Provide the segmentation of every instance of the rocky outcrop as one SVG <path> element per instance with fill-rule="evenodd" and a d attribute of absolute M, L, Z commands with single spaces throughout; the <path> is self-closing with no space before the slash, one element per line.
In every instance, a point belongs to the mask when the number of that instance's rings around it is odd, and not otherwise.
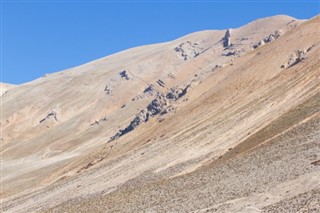
<path fill-rule="evenodd" d="M 293 66 L 306 59 L 307 57 L 308 52 L 312 51 L 316 45 L 313 45 L 309 47 L 308 48 L 296 50 L 295 52 L 290 54 L 288 57 L 287 62 L 286 60 L 285 64 L 281 65 L 281 68 L 288 68 Z"/>
<path fill-rule="evenodd" d="M 228 29 L 225 34 L 224 38 L 222 39 L 223 45 L 223 47 L 227 48 L 228 47 L 231 45 L 231 31 L 232 30 Z"/>
<path fill-rule="evenodd" d="M 279 31 L 275 31 L 274 33 L 269 35 L 260 41 L 253 45 L 254 50 L 255 49 L 261 46 L 262 46 L 267 43 L 271 42 L 276 39 L 280 37 L 281 36 L 281 32 Z"/>
<path fill-rule="evenodd" d="M 184 60 L 186 60 L 197 57 L 203 50 L 198 43 L 193 43 L 189 41 L 187 41 L 182 43 L 174 49 L 178 55 L 178 56 Z"/>
<path fill-rule="evenodd" d="M 153 85 L 154 84 L 149 85 L 143 92 L 144 93 L 148 93 L 153 94 L 155 90 L 154 86 Z"/>
<path fill-rule="evenodd" d="M 124 70 L 119 73 L 119 74 L 122 80 L 130 80 L 130 78 L 128 72 L 125 70 Z"/>
<path fill-rule="evenodd" d="M 224 56 L 228 57 L 231 56 L 238 57 L 244 55 L 246 53 L 246 49 L 242 47 L 240 46 L 242 45 L 236 44 L 231 43 L 229 46 L 225 47 L 226 48 L 222 51 L 221 55 Z"/>
<path fill-rule="evenodd" d="M 194 82 L 187 84 L 186 86 L 182 88 L 176 87 L 171 88 L 167 93 L 163 93 L 157 92 L 157 94 L 155 98 L 147 105 L 147 107 L 139 112 L 130 123 L 129 125 L 122 129 L 121 129 L 114 135 L 110 138 L 109 142 L 114 140 L 134 130 L 139 125 L 148 121 L 150 117 L 154 117 L 158 115 L 162 115 L 166 114 L 175 110 L 175 108 L 172 103 L 185 95 L 188 91 L 194 84 Z M 151 85 L 147 88 L 146 88 L 144 92 L 153 92 L 153 86 Z"/>
<path fill-rule="evenodd" d="M 133 130 L 139 125 L 147 121 L 149 117 L 149 113 L 144 110 L 141 110 L 130 123 L 128 126 L 123 129 L 119 130 L 115 135 L 111 137 L 109 141 L 112 141 Z"/>
<path fill-rule="evenodd" d="M 186 87 L 182 88 L 175 87 L 171 88 L 169 92 L 166 94 L 166 98 L 169 100 L 171 100 L 175 101 L 180 98 L 186 94 L 191 85 L 192 84 L 188 84 Z"/>
<path fill-rule="evenodd" d="M 135 129 L 137 126 L 148 121 L 149 117 L 153 117 L 157 115 L 166 111 L 165 108 L 167 107 L 168 103 L 164 95 L 162 94 L 158 94 L 157 97 L 150 102 L 147 107 L 139 112 L 130 123 L 129 125 L 124 128 L 119 130 L 115 135 L 111 137 L 109 141 L 112 141 Z"/>
<path fill-rule="evenodd" d="M 146 98 L 152 96 L 156 96 L 154 95 L 158 94 L 158 91 L 156 90 L 154 85 L 152 84 L 151 84 L 146 88 L 144 89 L 143 93 L 138 95 L 131 99 L 133 100 L 131 101 L 135 101 Z"/>
<path fill-rule="evenodd" d="M 288 68 L 293 66 L 306 59 L 307 58 L 307 54 L 308 50 L 298 50 L 293 53 L 289 55 L 288 59 L 285 64 L 282 65 L 281 68 Z"/>
<path fill-rule="evenodd" d="M 253 49 L 255 49 L 261 46 L 265 45 L 265 44 L 264 40 L 262 40 L 253 45 Z"/>
<path fill-rule="evenodd" d="M 151 102 L 146 108 L 147 114 L 151 116 L 154 116 L 162 112 L 168 104 L 167 98 L 162 94 L 159 94 L 155 99 L 151 101 Z"/>
<path fill-rule="evenodd" d="M 280 33 L 281 32 L 277 31 L 273 34 L 270 34 L 270 35 L 263 39 L 265 43 L 267 43 L 271 42 L 276 39 L 280 37 Z"/>

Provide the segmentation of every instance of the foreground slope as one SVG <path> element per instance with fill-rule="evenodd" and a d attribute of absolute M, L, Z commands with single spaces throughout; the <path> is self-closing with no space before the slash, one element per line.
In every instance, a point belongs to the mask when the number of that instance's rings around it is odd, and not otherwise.
<path fill-rule="evenodd" d="M 230 37 L 226 31 L 208 31 L 192 34 L 172 42 L 133 49 L 79 67 L 69 71 L 53 74 L 10 90 L 2 97 L 4 115 L 2 119 L 3 133 L 3 187 L 4 210 L 18 212 L 39 210 L 79 212 L 83 211 L 134 212 L 144 209 L 151 211 L 266 211 L 285 208 L 316 208 L 319 203 L 313 194 L 319 194 L 319 112 L 320 95 L 319 50 L 319 16 L 304 23 L 285 16 L 276 16 L 251 23 L 243 27 L 229 31 Z"/>

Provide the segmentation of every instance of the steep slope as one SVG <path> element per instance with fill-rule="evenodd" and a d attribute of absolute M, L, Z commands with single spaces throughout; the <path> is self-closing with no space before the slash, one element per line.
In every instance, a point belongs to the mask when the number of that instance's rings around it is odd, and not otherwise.
<path fill-rule="evenodd" d="M 4 95 L 7 91 L 15 87 L 17 85 L 2 83 L 0 83 L 1 93 L 0 91 L 0 96 Z"/>
<path fill-rule="evenodd" d="M 319 17 L 303 23 L 286 16 L 277 16 L 256 21 L 238 29 L 223 31 L 206 31 L 192 34 L 174 41 L 150 46 L 136 48 L 66 71 L 49 75 L 11 90 L 3 98 L 3 116 L 0 121 L 3 129 L 2 174 L 4 210 L 13 211 L 28 211 L 48 209 L 63 203 L 57 210 L 82 211 L 126 211 L 134 212 L 143 209 L 159 211 L 207 210 L 228 211 L 245 207 L 246 197 L 261 205 L 254 208 L 268 208 L 272 204 L 318 188 L 319 167 L 310 164 L 294 147 L 299 147 L 316 162 L 319 149 L 319 133 L 316 128 L 319 121 Z M 308 177 L 311 181 L 309 186 L 267 202 L 263 201 L 266 191 L 281 189 L 292 180 L 297 187 Z M 288 167 L 281 172 L 272 171 L 280 166 L 276 163 L 283 163 Z M 302 164 L 288 165 L 291 159 Z M 260 197 L 255 197 L 255 193 L 262 193 Z M 269 175 L 275 172 L 274 179 Z"/>

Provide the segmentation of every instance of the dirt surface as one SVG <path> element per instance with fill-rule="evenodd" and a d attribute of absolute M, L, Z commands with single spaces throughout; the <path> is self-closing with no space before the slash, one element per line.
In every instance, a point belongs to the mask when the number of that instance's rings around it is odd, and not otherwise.
<path fill-rule="evenodd" d="M 170 42 L 133 48 L 72 69 L 47 75 L 28 83 L 11 87 L 1 96 L 2 108 L 1 126 L 2 130 L 1 165 L 1 208 L 3 212 L 319 212 L 320 168 L 320 92 L 320 51 L 319 16 L 305 22 L 286 16 L 276 16 L 257 20 L 237 29 L 204 31 L 191 34 Z"/>
<path fill-rule="evenodd" d="M 187 175 L 176 178 L 149 182 L 149 183 L 134 181 L 127 183 L 116 191 L 105 195 L 101 194 L 84 198 L 79 198 L 65 203 L 47 212 L 60 212 L 64 210 L 71 212 L 90 212 L 94 211 L 117 212 L 137 212 L 141 211 L 152 212 L 227 212 L 274 211 L 281 212 L 291 201 L 295 204 L 290 207 L 291 212 L 295 212 L 303 208 L 319 210 L 319 196 L 311 196 L 320 190 L 320 168 L 311 164 L 313 158 L 319 158 L 320 148 L 320 133 L 318 129 L 320 122 L 320 94 L 295 109 L 307 112 L 311 108 L 315 111 L 304 117 L 303 122 L 287 131 L 283 131 L 271 140 L 253 149 L 239 151 L 237 156 L 225 161 L 215 162 Z M 149 175 L 144 173 L 144 178 Z"/>

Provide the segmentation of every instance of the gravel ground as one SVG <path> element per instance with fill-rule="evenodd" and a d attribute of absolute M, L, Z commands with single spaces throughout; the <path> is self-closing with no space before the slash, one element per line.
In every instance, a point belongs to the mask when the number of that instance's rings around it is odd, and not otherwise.
<path fill-rule="evenodd" d="M 286 130 L 274 136 L 268 142 L 261 144 L 249 145 L 250 151 L 241 148 L 239 153 L 235 153 L 228 159 L 221 159 L 192 173 L 174 178 L 150 181 L 130 181 L 112 193 L 106 194 L 101 194 L 70 200 L 52 209 L 41 209 L 48 212 L 190 212 L 194 211 L 215 212 L 230 212 L 230 209 L 237 209 L 237 212 L 258 212 L 262 211 L 269 212 L 314 212 L 319 211 L 319 194 L 320 180 L 316 178 L 320 171 L 320 166 L 311 164 L 319 159 L 320 147 L 320 134 L 319 130 L 320 122 L 318 95 L 314 99 L 295 109 L 295 116 L 299 119 L 298 111 L 304 115 L 300 117 L 301 122 L 291 127 L 291 123 L 286 119 L 280 118 L 270 125 L 280 126 Z M 259 194 L 264 194 L 268 201 L 258 201 L 259 205 L 251 204 L 245 207 L 244 202 L 232 202 L 232 200 L 250 197 L 254 197 Z M 280 184 L 291 182 L 296 183 L 289 191 Z M 309 190 L 302 176 L 313 180 Z M 277 188 L 279 195 L 267 196 L 268 192 Z M 147 173 L 139 177 L 146 180 L 153 175 Z M 262 129 L 255 137 L 264 134 L 266 130 Z M 290 115 L 291 111 L 284 116 Z M 287 129 L 282 127 L 288 125 Z"/>

